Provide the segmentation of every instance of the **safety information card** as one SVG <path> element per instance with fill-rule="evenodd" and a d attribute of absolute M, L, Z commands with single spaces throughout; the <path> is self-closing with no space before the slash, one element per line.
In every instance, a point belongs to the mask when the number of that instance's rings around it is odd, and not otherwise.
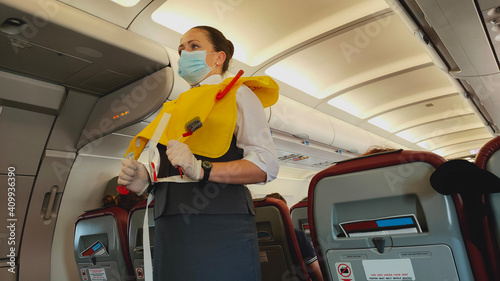
<path fill-rule="evenodd" d="M 385 260 L 363 260 L 362 263 L 366 276 L 366 280 L 392 280 L 416 280 L 412 265 L 410 259 L 387 259 Z"/>

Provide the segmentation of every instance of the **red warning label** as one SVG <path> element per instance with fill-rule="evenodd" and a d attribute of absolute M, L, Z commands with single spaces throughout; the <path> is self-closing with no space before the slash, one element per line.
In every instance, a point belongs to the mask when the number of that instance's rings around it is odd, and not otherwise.
<path fill-rule="evenodd" d="M 351 264 L 348 262 L 343 262 L 341 263 L 336 263 L 335 266 L 336 266 L 338 279 L 342 281 L 355 281 L 354 276 L 354 275 Z"/>

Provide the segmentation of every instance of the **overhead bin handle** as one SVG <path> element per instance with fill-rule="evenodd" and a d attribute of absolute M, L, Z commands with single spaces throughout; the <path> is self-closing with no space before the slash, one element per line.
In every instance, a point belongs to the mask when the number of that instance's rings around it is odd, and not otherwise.
<path fill-rule="evenodd" d="M 48 191 L 45 195 L 44 201 L 42 205 L 42 216 L 44 221 L 49 221 L 52 217 L 52 216 L 54 209 L 55 202 L 58 194 L 57 193 L 58 187 L 56 186 L 52 186 L 49 193 Z"/>

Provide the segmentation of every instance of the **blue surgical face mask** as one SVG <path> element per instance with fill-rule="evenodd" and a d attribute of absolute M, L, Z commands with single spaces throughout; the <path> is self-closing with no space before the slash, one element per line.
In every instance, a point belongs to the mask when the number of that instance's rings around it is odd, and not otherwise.
<path fill-rule="evenodd" d="M 189 52 L 182 50 L 181 52 L 181 56 L 178 62 L 179 70 L 178 68 L 178 73 L 185 81 L 191 85 L 196 85 L 206 77 L 213 67 L 209 67 L 206 63 L 206 51 L 195 51 Z"/>

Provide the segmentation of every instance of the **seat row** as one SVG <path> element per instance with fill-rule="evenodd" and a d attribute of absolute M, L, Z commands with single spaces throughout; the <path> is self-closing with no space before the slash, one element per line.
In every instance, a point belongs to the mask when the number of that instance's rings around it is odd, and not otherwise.
<path fill-rule="evenodd" d="M 325 280 L 471 280 L 482 281 L 499 280 L 500 200 L 495 180 L 500 174 L 500 136 L 487 143 L 478 153 L 472 173 L 458 168 L 435 153 L 399 150 L 350 159 L 336 164 L 320 172 L 313 177 L 309 186 L 308 201 L 292 206 L 290 212 L 282 201 L 271 198 L 254 200 L 263 281 L 290 280 L 309 280 L 297 243 L 293 227 L 299 228 L 310 234 Z M 75 223 L 75 256 L 81 280 L 142 280 L 144 276 L 142 249 L 142 225 L 145 209 L 145 202 L 141 202 L 128 213 L 122 209 L 115 207 L 91 211 L 80 216 Z M 150 236 L 154 249 L 154 221 L 149 208 Z M 488 172 L 488 182 L 479 170 Z"/>
<path fill-rule="evenodd" d="M 496 137 L 481 148 L 474 163 L 454 163 L 430 152 L 407 151 L 399 150 L 350 159 L 330 166 L 313 177 L 309 186 L 308 201 L 299 203 L 291 208 L 291 217 L 295 226 L 309 231 L 325 280 L 470 280 L 483 281 L 500 280 L 499 270 L 500 212 L 500 175 L 500 137 Z"/>
<path fill-rule="evenodd" d="M 142 241 L 143 237 L 142 232 L 144 216 L 146 211 L 146 200 L 134 206 L 129 213 L 120 207 L 110 207 L 87 212 L 78 217 L 75 223 L 74 254 L 81 280 L 144 280 L 144 266 Z M 310 280 L 297 243 L 289 211 L 285 203 L 273 198 L 266 198 L 253 201 L 256 213 L 256 226 L 258 235 L 262 277 L 263 281 L 287 280 L 292 281 L 305 281 Z M 149 230 L 152 252 L 154 251 L 154 228 L 153 209 L 150 205 L 148 212 Z"/>

